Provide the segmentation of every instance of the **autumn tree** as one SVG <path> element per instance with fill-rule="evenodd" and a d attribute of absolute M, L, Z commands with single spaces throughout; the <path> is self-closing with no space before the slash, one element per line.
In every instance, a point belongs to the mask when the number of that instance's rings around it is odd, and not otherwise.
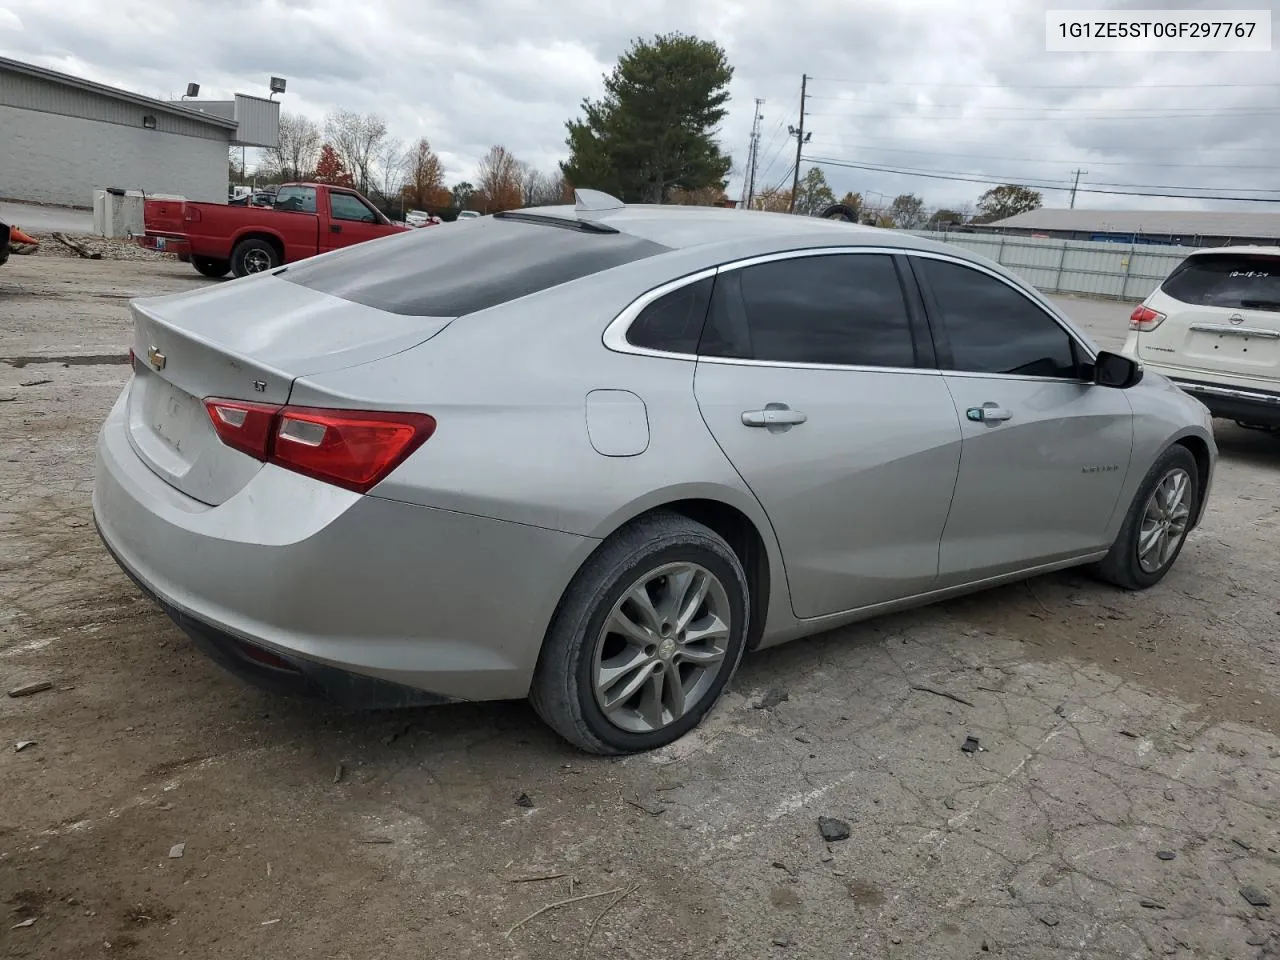
<path fill-rule="evenodd" d="M 480 204 L 482 213 L 491 213 L 520 208 L 524 197 L 521 180 L 521 164 L 503 145 L 493 145 L 481 161 L 478 170 L 477 200 Z"/>
<path fill-rule="evenodd" d="M 388 132 L 385 120 L 376 114 L 363 115 L 349 110 L 334 110 L 325 119 L 325 136 L 362 192 L 368 192 L 371 185 L 376 183 L 375 176 L 376 160 L 387 139 Z"/>
<path fill-rule="evenodd" d="M 678 187 L 672 189 L 669 198 L 669 202 L 679 205 L 710 206 L 725 206 L 728 202 L 728 197 L 724 190 L 716 186 L 709 186 L 693 190 L 685 190 Z"/>
<path fill-rule="evenodd" d="M 924 201 L 919 197 L 913 194 L 903 194 L 894 198 L 889 211 L 894 225 L 900 229 L 911 230 L 919 229 L 925 222 L 927 218 L 924 209 Z"/>
<path fill-rule="evenodd" d="M 560 165 L 565 179 L 576 187 L 604 190 L 627 202 L 664 203 L 674 187 L 691 192 L 708 187 L 723 188 L 731 163 L 716 140 L 717 128 L 725 116 L 733 70 L 719 44 L 672 32 L 649 40 L 635 39 L 604 81 L 605 93 L 599 101 L 583 100 L 582 118 L 567 122 L 569 159 Z"/>
<path fill-rule="evenodd" d="M 1013 184 L 1005 184 L 990 189 L 981 196 L 977 203 L 978 214 L 972 220 L 977 223 L 989 223 L 1041 208 L 1043 200 L 1042 194 L 1025 186 Z"/>
<path fill-rule="evenodd" d="M 791 190 L 766 190 L 756 195 L 753 202 L 754 209 L 769 212 L 787 213 L 790 208 Z"/>
<path fill-rule="evenodd" d="M 808 216 L 816 216 L 836 202 L 834 194 L 829 185 L 821 168 L 813 165 L 800 180 L 796 194 L 794 212 L 799 215 Z"/>
<path fill-rule="evenodd" d="M 931 229 L 939 229 L 949 225 L 962 224 L 965 218 L 963 213 L 953 210 L 945 208 L 940 208 L 932 213 L 927 222 L 927 226 Z"/>
<path fill-rule="evenodd" d="M 410 148 L 406 162 L 406 180 L 404 191 L 406 203 L 414 209 L 430 210 L 448 207 L 451 202 L 450 192 L 444 187 L 444 173 L 442 163 L 426 138 L 421 138 Z"/>
<path fill-rule="evenodd" d="M 321 147 L 314 174 L 315 182 L 348 187 L 354 186 L 353 178 L 335 148 L 326 142 Z"/>

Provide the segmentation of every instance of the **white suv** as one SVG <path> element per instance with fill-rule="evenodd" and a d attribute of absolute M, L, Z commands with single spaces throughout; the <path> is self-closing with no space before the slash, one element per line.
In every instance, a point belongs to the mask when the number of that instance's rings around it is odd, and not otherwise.
<path fill-rule="evenodd" d="M 1201 250 L 1189 255 L 1131 315 L 1128 337 L 1122 352 L 1170 379 L 1207 406 L 1215 417 L 1229 418 L 1244 426 L 1280 431 L 1280 247 L 1226 247 Z"/>

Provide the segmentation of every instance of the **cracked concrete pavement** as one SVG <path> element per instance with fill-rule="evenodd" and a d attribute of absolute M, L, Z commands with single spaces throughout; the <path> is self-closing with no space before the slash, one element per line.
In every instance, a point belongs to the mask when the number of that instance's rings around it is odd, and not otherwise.
<path fill-rule="evenodd" d="M 1124 594 L 1072 572 L 845 629 L 748 657 L 725 698 L 703 727 L 668 749 L 622 760 L 589 759 L 557 741 L 523 704 L 472 705 L 366 716 L 260 695 L 206 661 L 133 587 L 98 546 L 89 517 L 93 434 L 126 377 L 127 297 L 208 284 L 184 264 L 93 262 L 37 257 L 11 259 L 0 279 L 0 686 L 47 680 L 52 689 L 0 704 L 0 957 L 292 957 L 959 958 L 1280 957 L 1280 568 L 1276 547 L 1280 440 L 1219 423 L 1222 459 L 1208 515 L 1166 581 L 1148 593 Z M 1062 302 L 1106 346 L 1122 340 L 1128 306 L 1073 298 Z M 847 821 L 851 838 L 827 845 L 817 831 L 819 815 Z M 1241 889 L 1269 894 L 1272 907 L 1250 906 Z"/>

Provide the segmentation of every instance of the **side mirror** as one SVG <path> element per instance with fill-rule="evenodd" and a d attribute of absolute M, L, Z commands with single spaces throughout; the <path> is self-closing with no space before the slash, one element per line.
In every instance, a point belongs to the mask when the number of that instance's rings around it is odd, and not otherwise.
<path fill-rule="evenodd" d="M 1132 387 L 1143 379 L 1143 366 L 1131 358 L 1107 351 L 1102 351 L 1097 354 L 1093 367 L 1093 382 L 1100 386 L 1124 389 Z"/>

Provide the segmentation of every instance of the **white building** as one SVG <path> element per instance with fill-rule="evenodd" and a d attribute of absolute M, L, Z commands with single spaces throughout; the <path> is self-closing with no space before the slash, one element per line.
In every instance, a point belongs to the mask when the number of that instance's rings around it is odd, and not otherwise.
<path fill-rule="evenodd" d="M 230 146 L 271 147 L 278 144 L 279 102 L 238 94 L 230 101 L 161 101 L 0 56 L 0 200 L 29 201 L 91 208 L 94 189 L 113 188 L 182 196 L 199 201 L 226 202 Z"/>

